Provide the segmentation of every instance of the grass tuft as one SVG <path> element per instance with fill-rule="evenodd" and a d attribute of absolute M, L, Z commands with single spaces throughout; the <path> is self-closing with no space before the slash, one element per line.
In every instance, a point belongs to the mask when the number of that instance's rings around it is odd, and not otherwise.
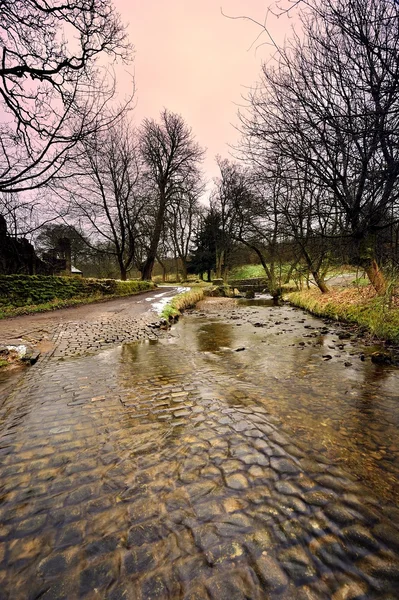
<path fill-rule="evenodd" d="M 378 338 L 399 344 L 399 298 L 390 295 L 378 296 L 373 288 L 369 285 L 362 287 L 351 287 L 331 290 L 323 295 L 319 290 L 313 289 L 290 293 L 287 297 L 291 304 L 307 310 L 315 315 L 357 324 L 365 328 Z"/>
<path fill-rule="evenodd" d="M 161 313 L 161 317 L 168 320 L 175 317 L 180 315 L 182 311 L 188 308 L 194 307 L 204 296 L 204 292 L 203 288 L 195 287 L 189 291 L 178 295 L 172 298 L 171 302 L 166 305 Z"/>

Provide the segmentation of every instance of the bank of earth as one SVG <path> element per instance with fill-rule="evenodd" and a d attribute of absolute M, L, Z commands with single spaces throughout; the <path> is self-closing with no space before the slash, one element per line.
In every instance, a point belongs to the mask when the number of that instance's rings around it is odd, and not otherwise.
<path fill-rule="evenodd" d="M 378 296 L 371 286 L 364 287 L 352 287 L 331 289 L 328 293 L 321 294 L 319 290 L 313 289 L 290 293 L 286 298 L 292 305 L 303 309 L 319 317 L 323 317 L 357 326 L 359 331 L 370 334 L 374 339 L 385 341 L 386 345 L 394 354 L 398 354 L 399 336 L 399 296 L 393 294 Z"/>

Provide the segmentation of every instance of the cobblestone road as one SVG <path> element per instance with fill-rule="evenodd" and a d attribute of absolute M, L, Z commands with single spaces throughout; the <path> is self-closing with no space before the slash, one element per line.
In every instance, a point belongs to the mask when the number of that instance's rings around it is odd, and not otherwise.
<path fill-rule="evenodd" d="M 176 294 L 181 289 L 174 287 L 160 287 L 153 291 L 107 301 L 76 307 L 17 317 L 0 321 L 0 345 L 10 342 L 15 343 L 27 343 L 48 354 L 55 349 L 57 356 L 77 356 L 91 352 L 96 352 L 102 348 L 107 348 L 112 344 L 136 341 L 142 339 L 147 339 L 149 335 L 155 336 L 154 330 L 147 326 L 158 320 L 157 312 L 150 310 L 152 306 L 159 304 L 167 298 Z"/>
<path fill-rule="evenodd" d="M 237 600 L 250 599 L 349 600 L 398 598 L 399 584 L 399 551 L 398 512 L 392 504 L 365 489 L 354 476 L 321 454 L 296 442 L 281 431 L 278 420 L 269 408 L 267 395 L 257 381 L 242 380 L 224 366 L 225 358 L 185 344 L 184 332 L 156 341 L 111 348 L 90 356 L 67 358 L 68 348 L 58 347 L 57 358 L 39 362 L 8 397 L 1 409 L 0 456 L 0 599 L 134 599 Z M 188 317 L 204 324 L 204 317 Z"/>

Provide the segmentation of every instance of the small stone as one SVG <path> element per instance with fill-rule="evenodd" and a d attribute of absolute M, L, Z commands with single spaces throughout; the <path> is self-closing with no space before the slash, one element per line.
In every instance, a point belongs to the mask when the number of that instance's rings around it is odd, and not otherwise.
<path fill-rule="evenodd" d="M 186 487 L 186 491 L 190 497 L 192 501 L 212 493 L 216 486 L 215 482 L 209 481 L 202 481 L 196 482 L 191 484 Z"/>
<path fill-rule="evenodd" d="M 215 565 L 223 563 L 227 561 L 233 561 L 241 558 L 245 555 L 245 551 L 242 545 L 235 541 L 231 542 L 228 542 L 224 544 L 219 544 L 212 547 L 205 552 L 207 560 L 210 564 Z"/>
<path fill-rule="evenodd" d="M 316 506 L 324 506 L 336 498 L 336 494 L 334 492 L 326 491 L 320 491 L 316 490 L 314 491 L 310 491 L 304 494 L 303 497 L 304 501 L 308 504 Z"/>
<path fill-rule="evenodd" d="M 146 543 L 152 543 L 160 540 L 163 536 L 163 528 L 159 523 L 147 522 L 135 526 L 130 529 L 128 535 L 128 546 L 141 546 Z"/>
<path fill-rule="evenodd" d="M 382 540 L 384 544 L 385 544 L 390 548 L 394 549 L 395 551 L 399 551 L 399 532 L 394 526 L 390 526 L 386 523 L 380 523 L 374 527 L 373 532 L 378 538 Z"/>
<path fill-rule="evenodd" d="M 248 537 L 249 543 L 262 551 L 265 556 L 268 550 L 272 547 L 273 543 L 269 531 L 266 529 L 256 529 L 254 533 L 250 533 Z"/>
<path fill-rule="evenodd" d="M 286 459 L 282 458 L 278 458 L 272 457 L 270 461 L 271 467 L 276 471 L 283 474 L 298 474 L 299 470 L 296 465 L 292 462 Z"/>
<path fill-rule="evenodd" d="M 260 466 L 254 465 L 250 467 L 249 472 L 250 475 L 255 478 L 259 478 L 263 476 L 263 470 Z"/>
<path fill-rule="evenodd" d="M 366 551 L 377 551 L 379 547 L 377 540 L 373 536 L 367 528 L 357 524 L 346 528 L 342 531 L 342 535 L 344 539 L 357 546 L 358 546 Z"/>
<path fill-rule="evenodd" d="M 246 592 L 242 578 L 235 574 L 233 576 L 230 574 L 208 580 L 206 583 L 207 588 L 212 600 L 245 600 L 249 597 Z"/>
<path fill-rule="evenodd" d="M 114 552 L 118 545 L 119 541 L 117 537 L 108 536 L 93 542 L 86 547 L 86 552 L 89 557 L 99 556 L 100 555 L 109 553 Z"/>
<path fill-rule="evenodd" d="M 325 508 L 325 513 L 331 520 L 340 525 L 347 525 L 351 523 L 356 519 L 353 513 L 343 506 L 339 504 L 333 504 Z"/>
<path fill-rule="evenodd" d="M 142 587 L 142 596 L 145 600 L 149 600 L 165 598 L 169 598 L 168 589 L 166 583 L 161 575 L 157 575 L 144 580 Z"/>
<path fill-rule="evenodd" d="M 376 579 L 387 591 L 394 588 L 397 592 L 399 581 L 399 562 L 396 556 L 387 552 L 380 555 L 369 555 L 355 565 L 369 576 L 370 576 Z"/>
<path fill-rule="evenodd" d="M 65 557 L 61 554 L 56 554 L 49 557 L 45 559 L 40 562 L 38 567 L 38 571 L 42 577 L 46 578 L 55 576 L 63 572 L 67 569 L 67 561 Z"/>
<path fill-rule="evenodd" d="M 363 582 L 356 582 L 352 582 L 346 583 L 335 592 L 332 597 L 332 600 L 358 600 L 362 598 L 366 598 L 366 596 L 368 589 L 367 584 Z"/>
<path fill-rule="evenodd" d="M 243 420 L 242 420 L 237 423 L 233 424 L 232 426 L 235 431 L 240 432 L 247 430 L 249 427 L 249 423 Z M 248 448 L 245 446 L 239 446 L 236 448 L 234 448 L 234 452 L 233 452 L 235 456 L 239 456 L 240 452 L 241 454 L 245 454 L 248 452 Z M 242 448 L 241 450 L 239 449 Z"/>
<path fill-rule="evenodd" d="M 379 352 L 375 352 L 371 354 L 371 360 L 374 364 L 381 365 L 391 365 L 392 363 L 392 357 L 390 353 L 381 351 Z"/>
<path fill-rule="evenodd" d="M 316 575 L 316 571 L 309 556 L 301 546 L 295 546 L 283 551 L 278 556 L 280 563 L 288 573 L 291 578 L 297 583 L 302 583 L 314 578 Z"/>
<path fill-rule="evenodd" d="M 255 562 L 255 569 L 266 589 L 276 592 L 282 592 L 288 584 L 288 579 L 285 573 L 274 559 L 267 555 L 264 551 L 261 556 Z"/>
<path fill-rule="evenodd" d="M 92 495 L 92 491 L 90 487 L 86 486 L 83 486 L 75 490 L 68 496 L 66 500 L 66 504 L 76 504 L 84 502 L 90 499 Z"/>
<path fill-rule="evenodd" d="M 38 531 L 43 527 L 45 523 L 47 518 L 47 514 L 41 514 L 25 520 L 18 523 L 16 530 L 16 535 L 19 537 L 23 537 L 29 535 Z"/>
<path fill-rule="evenodd" d="M 318 559 L 331 568 L 337 567 L 339 568 L 345 559 L 345 555 L 344 548 L 339 539 L 332 535 L 326 535 L 311 541 L 309 548 L 313 555 L 315 555 Z"/>
<path fill-rule="evenodd" d="M 124 567 L 127 574 L 136 574 L 145 572 L 150 570 L 155 567 L 156 562 L 153 554 L 149 548 L 144 546 L 140 548 L 135 548 L 125 557 L 124 562 Z"/>
<path fill-rule="evenodd" d="M 294 485 L 291 482 L 287 481 L 277 481 L 275 485 L 277 491 L 285 495 L 298 495 L 300 494 L 300 490 Z"/>
<path fill-rule="evenodd" d="M 243 502 L 237 499 L 233 498 L 226 498 L 228 499 L 224 500 L 223 505 L 224 508 L 227 513 L 232 513 L 239 510 L 243 509 L 245 505 L 244 504 Z"/>
<path fill-rule="evenodd" d="M 82 531 L 80 527 L 71 525 L 61 530 L 60 534 L 57 540 L 56 547 L 60 548 L 65 547 L 77 545 L 82 542 Z"/>
<path fill-rule="evenodd" d="M 176 569 L 179 579 L 186 583 L 191 583 L 200 573 L 205 574 L 209 570 L 209 566 L 204 556 L 200 555 L 196 555 L 188 558 L 182 562 L 180 560 L 176 565 Z"/>
<path fill-rule="evenodd" d="M 244 475 L 237 473 L 226 477 L 226 482 L 227 486 L 233 489 L 238 490 L 242 490 L 247 488 L 248 484 L 247 480 Z"/>
<path fill-rule="evenodd" d="M 116 578 L 115 570 L 112 563 L 104 562 L 87 568 L 80 573 L 80 591 L 82 595 L 88 594 L 95 589 L 108 587 Z"/>
<path fill-rule="evenodd" d="M 210 502 L 203 502 L 199 504 L 195 505 L 195 511 L 199 519 L 203 520 L 210 520 L 214 517 L 222 512 L 221 508 L 215 500 Z"/>

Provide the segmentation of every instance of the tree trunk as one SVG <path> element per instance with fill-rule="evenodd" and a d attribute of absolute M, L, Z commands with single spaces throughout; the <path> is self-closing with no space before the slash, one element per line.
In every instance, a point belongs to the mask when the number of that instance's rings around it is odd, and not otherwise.
<path fill-rule="evenodd" d="M 325 282 L 324 277 L 320 273 L 314 266 L 312 259 L 305 248 L 301 245 L 301 250 L 303 257 L 304 257 L 309 271 L 313 276 L 315 282 L 322 294 L 323 293 L 327 293 L 329 290 Z M 310 288 L 309 281 L 309 277 L 307 277 L 307 285 L 309 290 L 309 286 Z"/>
<path fill-rule="evenodd" d="M 165 199 L 161 199 L 160 207 L 157 214 L 156 221 L 153 233 L 151 240 L 149 251 L 145 262 L 143 267 L 142 276 L 142 280 L 151 280 L 152 276 L 152 273 L 156 258 L 159 242 L 161 236 L 166 205 Z"/>
<path fill-rule="evenodd" d="M 220 253 L 216 252 L 216 279 L 218 279 L 222 278 L 223 274 L 224 258 L 224 251 L 223 249 Z"/>
<path fill-rule="evenodd" d="M 159 257 L 157 257 L 157 260 L 160 265 L 162 269 L 162 282 L 165 283 L 166 281 L 166 268 L 164 262 L 161 261 Z"/>
<path fill-rule="evenodd" d="M 211 282 L 211 269 L 208 269 L 207 272 L 207 276 L 208 282 Z"/>
<path fill-rule="evenodd" d="M 127 279 L 127 271 L 124 265 L 122 264 L 120 264 L 120 278 L 122 281 L 126 281 Z"/>
<path fill-rule="evenodd" d="M 329 290 L 325 282 L 323 277 L 316 271 L 312 271 L 312 274 L 316 284 L 321 292 L 322 293 L 327 293 Z"/>
<path fill-rule="evenodd" d="M 365 271 L 371 284 L 379 295 L 383 295 L 386 291 L 387 286 L 385 278 L 379 267 L 375 258 L 375 236 L 369 235 L 358 239 L 358 263 Z"/>
<path fill-rule="evenodd" d="M 182 268 L 182 281 L 187 281 L 187 264 L 185 260 L 186 259 L 181 258 Z"/>
<path fill-rule="evenodd" d="M 142 280 L 151 280 L 152 276 L 152 272 L 155 262 L 155 256 L 151 253 L 147 258 L 143 268 L 142 275 Z"/>
<path fill-rule="evenodd" d="M 387 287 L 386 280 L 375 259 L 370 259 L 369 263 L 364 265 L 364 267 L 371 284 L 379 295 L 383 295 L 386 291 Z"/>

